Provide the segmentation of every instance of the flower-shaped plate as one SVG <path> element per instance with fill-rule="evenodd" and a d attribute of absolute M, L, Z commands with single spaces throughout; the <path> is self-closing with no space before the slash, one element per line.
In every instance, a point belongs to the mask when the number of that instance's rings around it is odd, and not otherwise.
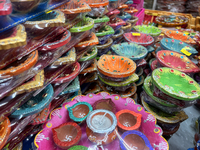
<path fill-rule="evenodd" d="M 133 60 L 137 60 L 145 58 L 147 56 L 148 52 L 146 48 L 140 45 L 138 45 L 134 43 L 132 43 L 124 42 L 124 43 L 113 45 L 111 47 L 112 51 L 116 54 L 120 56 L 123 56 Z"/>
<path fill-rule="evenodd" d="M 177 31 L 171 30 L 167 30 L 166 32 L 165 30 L 165 35 L 170 38 L 180 40 L 183 42 L 187 43 L 188 44 L 196 44 L 196 42 L 189 36 L 184 33 Z"/>
<path fill-rule="evenodd" d="M 0 137 L 1 138 L 0 145 L 0 149 L 2 149 L 6 143 L 9 137 L 11 130 L 11 124 L 9 118 L 5 117 L 3 121 L 1 122 L 0 127 L 0 134 L 1 132 Z"/>
<path fill-rule="evenodd" d="M 196 54 L 198 53 L 195 48 L 194 48 L 191 46 L 179 40 L 167 38 L 163 38 L 160 43 L 161 43 L 161 47 L 165 49 L 166 50 L 171 50 L 182 54 L 181 50 L 186 47 L 187 48 L 189 49 L 187 50 L 189 53 Z"/>
<path fill-rule="evenodd" d="M 159 68 L 153 71 L 152 76 L 152 80 L 153 84 L 157 87 L 164 93 L 174 98 L 181 100 L 188 101 L 192 101 L 198 99 L 200 94 L 200 88 L 199 84 L 186 74 L 174 69 L 168 68 L 162 67 L 164 68 Z"/>
<path fill-rule="evenodd" d="M 157 36 L 159 36 L 160 35 L 162 31 L 158 28 L 153 26 L 141 25 L 143 26 L 135 26 L 134 29 L 139 32 L 142 33 L 148 34 L 154 37 Z"/>
<path fill-rule="evenodd" d="M 97 101 L 101 99 L 107 99 L 111 98 L 111 99 L 115 104 L 117 109 L 116 110 L 117 112 L 121 110 L 126 109 L 133 111 L 137 113 L 142 114 L 141 123 L 141 125 L 139 129 L 142 133 L 146 135 L 150 142 L 152 147 L 156 150 L 169 150 L 169 147 L 167 142 L 162 136 L 162 129 L 158 126 L 156 124 L 156 118 L 151 114 L 145 111 L 143 107 L 141 105 L 135 104 L 135 102 L 130 98 L 122 98 L 118 95 L 110 95 L 106 92 L 102 92 L 95 95 L 96 94 L 89 94 L 85 96 L 78 96 L 73 99 L 73 101 L 67 102 L 63 104 L 62 108 L 55 109 L 50 115 L 50 119 L 47 123 L 43 125 L 43 130 L 38 133 L 35 138 L 34 143 L 38 150 L 42 150 L 46 149 L 51 150 L 62 150 L 59 148 L 54 144 L 53 137 L 51 129 L 69 121 L 69 115 L 67 109 L 67 108 L 72 106 L 76 103 L 80 101 L 81 102 L 87 102 L 91 104 L 92 105 Z M 86 134 L 86 130 L 84 127 L 80 127 L 82 128 L 82 137 L 78 145 L 81 145 L 90 148 L 94 148 L 94 147 L 88 139 Z M 102 147 L 105 149 L 112 150 L 110 149 L 120 150 L 118 137 L 111 143 Z"/>
<path fill-rule="evenodd" d="M 140 36 L 134 36 L 133 37 L 132 32 L 130 33 L 126 33 L 123 35 L 124 37 L 127 42 L 131 42 L 139 45 L 145 46 L 145 47 L 150 45 L 154 43 L 154 38 L 150 35 L 144 33 L 140 33 Z"/>
<path fill-rule="evenodd" d="M 171 68 L 178 70 L 187 74 L 188 73 L 195 73 L 200 72 L 200 70 L 198 66 L 197 66 L 187 57 L 186 56 L 179 53 L 167 50 L 161 50 L 156 53 L 156 57 L 158 61 L 161 66 Z"/>
<path fill-rule="evenodd" d="M 8 15 L 11 14 L 12 10 L 12 5 L 10 1 L 8 0 L 1 0 L 0 9 L 0 16 L 4 15 Z"/>
<path fill-rule="evenodd" d="M 91 50 L 84 54 L 84 56 L 82 56 L 79 60 L 79 62 L 87 61 L 93 59 L 97 56 L 98 49 L 96 47 L 95 45 L 95 47 L 91 49 Z"/>
<path fill-rule="evenodd" d="M 130 59 L 126 57 L 113 55 L 104 55 L 102 56 L 101 56 L 97 64 L 97 67 L 100 72 L 105 75 L 110 77 L 119 78 L 127 77 L 131 75 L 135 72 L 136 68 L 136 66 L 135 62 Z"/>

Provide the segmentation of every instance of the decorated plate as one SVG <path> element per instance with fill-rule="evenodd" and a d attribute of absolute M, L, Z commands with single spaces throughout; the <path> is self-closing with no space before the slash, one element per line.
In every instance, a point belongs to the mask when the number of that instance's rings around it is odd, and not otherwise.
<path fill-rule="evenodd" d="M 160 35 L 162 31 L 158 28 L 153 26 L 141 25 L 143 26 L 135 26 L 134 29 L 139 32 L 142 33 L 148 34 L 154 37 L 157 36 L 159 36 Z"/>
<path fill-rule="evenodd" d="M 148 52 L 146 48 L 140 45 L 138 45 L 134 43 L 132 43 L 124 42 L 124 43 L 113 45 L 111 47 L 112 51 L 116 54 L 120 56 L 123 56 L 133 60 L 137 60 L 145 58 L 147 56 Z"/>
<path fill-rule="evenodd" d="M 146 135 L 150 142 L 152 147 L 156 150 L 168 150 L 169 148 L 167 141 L 162 137 L 162 129 L 158 126 L 156 124 L 156 120 L 154 116 L 149 113 L 145 111 L 143 107 L 137 104 L 130 98 L 122 98 L 117 95 L 110 95 L 107 93 L 103 92 L 101 93 L 96 94 L 98 95 L 93 94 L 89 94 L 85 96 L 78 96 L 73 99 L 73 101 L 64 103 L 62 107 L 62 108 L 55 109 L 50 115 L 50 120 L 43 126 L 43 130 L 39 132 L 36 136 L 34 141 L 35 145 L 38 149 L 38 150 L 42 150 L 46 149 L 51 150 L 55 149 L 58 150 L 62 150 L 56 146 L 53 140 L 52 129 L 53 128 L 58 126 L 69 121 L 69 117 L 68 113 L 67 108 L 72 106 L 78 102 L 87 102 L 91 104 L 92 105 L 97 101 L 101 99 L 107 99 L 111 98 L 111 100 L 115 103 L 117 110 L 117 112 L 124 109 L 128 109 L 137 113 L 142 114 L 141 123 L 141 125 L 139 129 L 142 133 Z M 86 134 L 86 130 L 87 129 L 82 126 L 82 137 L 78 145 L 80 145 L 93 149 L 95 148 L 95 145 L 91 144 L 91 143 L 88 139 Z M 110 150 L 114 148 L 116 150 L 120 150 L 119 143 L 120 142 L 117 137 L 113 142 L 107 145 L 101 147 L 104 149 L 106 149 Z"/>
<path fill-rule="evenodd" d="M 198 99 L 200 94 L 200 88 L 199 84 L 186 74 L 174 69 L 163 67 L 165 68 L 159 68 L 153 71 L 152 75 L 152 79 L 153 83 L 154 84 L 164 93 L 174 98 L 181 100 L 188 101 L 192 101 Z"/>

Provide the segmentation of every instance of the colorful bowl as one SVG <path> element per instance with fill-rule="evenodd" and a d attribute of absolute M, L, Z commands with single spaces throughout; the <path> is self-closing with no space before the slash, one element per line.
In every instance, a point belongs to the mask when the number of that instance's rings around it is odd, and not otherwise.
<path fill-rule="evenodd" d="M 70 93 L 78 92 L 80 90 L 80 86 L 79 77 L 77 76 L 66 88 L 58 95 L 62 95 Z"/>
<path fill-rule="evenodd" d="M 142 33 L 148 34 L 154 37 L 157 36 L 159 36 L 160 35 L 162 31 L 158 28 L 153 26 L 141 25 L 143 26 L 135 26 L 134 29 L 139 32 Z"/>
<path fill-rule="evenodd" d="M 97 63 L 96 58 L 93 63 L 88 67 L 83 70 L 80 74 L 85 74 L 97 72 L 97 66 L 96 65 Z"/>
<path fill-rule="evenodd" d="M 11 124 L 9 118 L 5 117 L 4 119 L 0 124 L 0 134 L 1 132 L 0 139 L 1 137 L 0 145 L 0 149 L 2 149 L 6 143 L 9 137 L 11 130 Z"/>
<path fill-rule="evenodd" d="M 97 56 L 98 50 L 96 46 L 93 48 L 85 54 L 84 53 L 84 57 L 83 55 L 79 60 L 79 62 L 82 62 L 87 61 L 93 59 Z"/>
<path fill-rule="evenodd" d="M 97 67 L 100 72 L 105 75 L 111 77 L 116 78 L 120 78 L 127 77 L 131 75 L 135 72 L 136 68 L 136 64 L 130 59 L 122 56 L 110 55 L 104 55 L 102 56 L 101 56 L 97 64 Z"/>
<path fill-rule="evenodd" d="M 12 10 L 12 3 L 10 1 L 6 0 L 2 0 L 0 7 L 0 16 L 5 15 L 7 15 L 11 14 Z"/>
<path fill-rule="evenodd" d="M 145 58 L 147 56 L 148 52 L 146 48 L 140 45 L 138 45 L 134 43 L 132 43 L 124 42 L 124 43 L 113 45 L 111 47 L 112 51 L 116 54 L 120 56 L 122 56 L 126 57 L 135 61 L 135 60 L 139 60 Z"/>
<path fill-rule="evenodd" d="M 115 115 L 116 111 L 116 107 L 114 103 L 113 103 L 111 99 L 102 99 L 97 101 L 92 105 L 93 109 L 94 110 L 103 109 L 113 112 Z"/>
<path fill-rule="evenodd" d="M 110 49 L 111 45 L 113 44 L 113 40 L 110 38 L 108 38 L 107 42 L 105 44 L 101 45 L 96 45 L 96 47 L 98 50 L 98 56 L 100 56 L 107 53 Z"/>
<path fill-rule="evenodd" d="M 77 146 L 74 146 L 68 149 L 69 150 L 88 150 L 88 148 L 84 146 L 79 145 L 75 145 Z"/>
<path fill-rule="evenodd" d="M 121 28 L 125 33 L 130 32 L 130 31 L 132 28 L 131 23 L 130 22 L 126 22 L 126 25 L 122 26 Z"/>
<path fill-rule="evenodd" d="M 130 22 L 132 27 L 134 27 L 136 24 L 138 20 L 138 17 L 134 16 L 133 16 L 126 22 Z"/>

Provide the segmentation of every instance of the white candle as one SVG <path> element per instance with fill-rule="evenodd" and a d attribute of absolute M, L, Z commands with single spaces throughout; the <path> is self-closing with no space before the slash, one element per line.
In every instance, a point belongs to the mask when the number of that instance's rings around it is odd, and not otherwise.
<path fill-rule="evenodd" d="M 99 130 L 105 130 L 111 127 L 112 125 L 111 120 L 107 117 L 103 115 L 97 115 L 93 117 L 91 124 L 93 127 Z"/>

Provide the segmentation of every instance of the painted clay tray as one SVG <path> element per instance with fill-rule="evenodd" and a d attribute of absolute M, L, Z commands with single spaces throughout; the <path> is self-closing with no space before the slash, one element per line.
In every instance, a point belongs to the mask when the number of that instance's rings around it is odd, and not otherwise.
<path fill-rule="evenodd" d="M 158 28 L 153 26 L 141 25 L 143 26 L 135 26 L 134 29 L 139 32 L 142 33 L 148 34 L 154 37 L 157 36 L 159 36 L 160 35 L 162 31 Z"/>
<path fill-rule="evenodd" d="M 186 56 L 179 53 L 166 50 L 161 50 L 156 53 L 156 57 L 158 61 L 161 66 L 175 69 L 185 73 L 195 73 L 200 72 L 200 69 L 187 57 Z"/>
<path fill-rule="evenodd" d="M 152 106 L 147 104 L 144 100 L 144 98 L 142 95 L 141 100 L 142 104 L 145 109 L 156 117 L 156 119 L 165 123 L 169 123 L 172 124 L 185 121 L 185 120 L 189 118 L 188 117 L 185 113 L 184 111 L 181 111 L 173 115 L 169 114 L 168 114 L 164 112 L 159 109 L 156 108 Z"/>
<path fill-rule="evenodd" d="M 130 59 L 122 56 L 110 55 L 105 55 L 101 56 L 97 64 L 97 67 L 100 72 L 105 75 L 110 77 L 119 78 L 127 77 L 131 75 L 135 72 L 136 68 L 136 64 Z"/>
<path fill-rule="evenodd" d="M 8 0 L 1 0 L 0 7 L 0 16 L 5 15 L 9 15 L 12 11 L 12 5 L 10 1 Z"/>
<path fill-rule="evenodd" d="M 87 61 L 93 59 L 97 56 L 98 49 L 96 47 L 95 45 L 95 47 L 91 49 L 91 50 L 84 54 L 84 56 L 82 56 L 79 60 L 79 62 L 82 62 Z"/>
<path fill-rule="evenodd" d="M 11 126 L 9 118 L 5 117 L 3 121 L 1 122 L 0 123 L 0 139 L 1 137 L 0 145 L 0 149 L 2 149 L 6 143 L 9 137 L 11 130 Z"/>
<path fill-rule="evenodd" d="M 153 71 L 152 76 L 152 80 L 154 85 L 159 88 L 162 92 L 174 98 L 181 100 L 188 101 L 192 101 L 198 99 L 200 94 L 200 89 L 199 84 L 190 77 L 186 75 L 186 74 L 174 69 L 163 67 L 165 68 L 159 68 Z"/>
<path fill-rule="evenodd" d="M 98 23 L 109 22 L 110 20 L 110 18 L 105 15 L 102 17 L 93 18 L 95 24 Z"/>
<path fill-rule="evenodd" d="M 66 87 L 60 94 L 61 95 L 67 94 L 70 93 L 78 92 L 80 90 L 80 86 L 79 77 L 78 76 L 69 84 L 70 85 Z"/>
<path fill-rule="evenodd" d="M 101 28 L 97 33 L 95 33 L 97 37 L 103 36 L 107 35 L 114 34 L 114 31 L 112 27 L 107 25 L 106 26 Z"/>
<path fill-rule="evenodd" d="M 97 63 L 96 58 L 93 63 L 88 67 L 83 70 L 80 74 L 85 74 L 90 73 L 97 72 L 97 68 L 96 65 Z"/>
<path fill-rule="evenodd" d="M 138 10 L 133 7 L 128 7 L 130 8 L 126 8 L 124 11 L 130 14 L 132 14 L 138 12 Z"/>
<path fill-rule="evenodd" d="M 179 40 L 167 38 L 163 38 L 160 43 L 161 43 L 161 47 L 165 49 L 166 50 L 170 50 L 180 53 L 182 53 L 181 50 L 186 47 L 187 48 L 190 50 L 186 50 L 190 53 L 195 54 L 199 53 L 196 51 L 196 49 L 189 45 Z"/>
<path fill-rule="evenodd" d="M 86 31 L 92 29 L 94 27 L 94 23 L 93 19 L 86 17 L 88 18 L 85 18 L 81 21 L 71 28 L 68 30 L 72 33 L 77 33 Z"/>
<path fill-rule="evenodd" d="M 21 116 L 26 117 L 30 115 L 31 115 L 35 114 L 39 112 L 45 108 L 49 105 L 52 99 L 54 93 L 53 88 L 51 84 L 49 84 L 44 90 L 34 97 L 33 97 L 24 104 L 13 113 L 10 115 L 14 118 L 20 118 Z"/>
<path fill-rule="evenodd" d="M 196 42 L 189 36 L 184 33 L 177 31 L 171 30 L 167 30 L 166 32 L 165 30 L 165 35 L 170 38 L 180 40 L 183 42 L 187 43 L 188 44 L 196 44 Z"/>
<path fill-rule="evenodd" d="M 35 65 L 37 61 L 39 56 L 38 55 L 38 51 L 33 51 L 32 53 L 28 55 L 23 57 L 22 59 L 12 63 L 6 67 L 8 68 L 4 70 L 0 70 L 0 76 L 15 76 L 20 74 L 29 69 Z"/>
<path fill-rule="evenodd" d="M 131 42 L 136 44 L 144 46 L 148 46 L 154 43 L 154 38 L 151 36 L 147 34 L 141 33 L 140 32 L 140 36 L 133 36 L 132 34 L 133 32 L 129 33 L 126 33 L 123 35 L 125 39 L 127 42 Z"/>
<path fill-rule="evenodd" d="M 141 123 L 141 125 L 139 129 L 142 133 L 146 135 L 150 142 L 152 147 L 156 150 L 169 150 L 169 147 L 167 142 L 162 136 L 162 129 L 158 126 L 156 124 L 156 118 L 151 114 L 145 111 L 143 107 L 137 104 L 130 98 L 122 98 L 117 95 L 110 95 L 105 92 L 101 92 L 103 93 L 98 93 L 97 95 L 93 94 L 89 94 L 85 96 L 78 96 L 73 99 L 73 101 L 64 103 L 62 107 L 62 108 L 55 109 L 50 115 L 50 120 L 43 126 L 43 130 L 38 133 L 35 138 L 34 143 L 38 150 L 42 150 L 46 149 L 51 150 L 62 150 L 56 146 L 53 141 L 52 130 L 52 128 L 56 127 L 60 125 L 69 121 L 69 117 L 67 109 L 69 107 L 80 101 L 81 102 L 87 102 L 91 104 L 92 105 L 97 101 L 101 99 L 107 99 L 111 98 L 111 100 L 115 103 L 117 110 L 116 109 L 117 112 L 124 109 L 128 109 L 137 113 L 142 114 Z M 91 144 L 87 137 L 85 127 L 81 127 L 82 129 L 82 137 L 78 145 L 86 146 L 86 147 L 91 149 L 95 149 L 95 145 Z M 113 142 L 107 145 L 103 146 L 103 149 L 112 150 L 112 149 L 119 150 L 120 150 L 118 137 Z"/>
<path fill-rule="evenodd" d="M 26 41 L 27 37 L 25 29 L 23 25 L 20 24 L 15 27 L 9 30 L 2 33 L 0 37 L 0 50 L 5 50 L 18 47 L 25 45 L 26 45 Z"/>
<path fill-rule="evenodd" d="M 124 42 L 124 43 L 113 45 L 111 47 L 112 51 L 116 54 L 120 56 L 123 56 L 133 60 L 137 60 L 145 58 L 147 56 L 148 52 L 146 48 L 140 45 L 138 45 L 134 43 L 132 43 Z"/>

